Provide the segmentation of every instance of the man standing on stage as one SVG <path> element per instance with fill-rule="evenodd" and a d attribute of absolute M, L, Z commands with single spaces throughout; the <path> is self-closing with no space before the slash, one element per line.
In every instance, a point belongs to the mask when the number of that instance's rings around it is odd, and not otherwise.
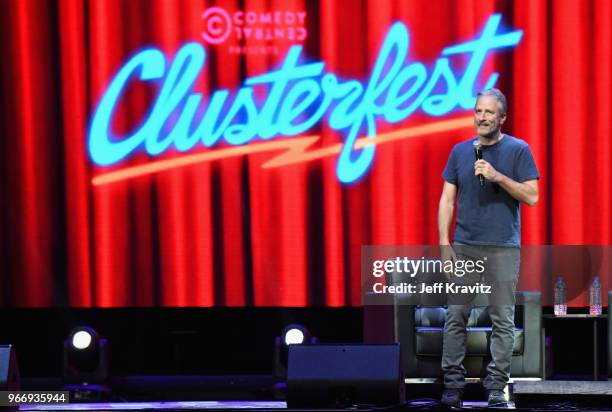
<path fill-rule="evenodd" d="M 501 127 L 506 120 L 507 103 L 504 95 L 497 89 L 488 89 L 477 94 L 474 122 L 478 136 L 454 147 L 443 172 L 444 184 L 439 204 L 438 222 L 439 236 L 443 260 L 482 260 L 486 262 L 484 273 L 469 275 L 463 277 L 453 276 L 452 281 L 465 282 L 485 281 L 491 288 L 488 310 L 493 326 L 490 342 L 491 358 L 483 384 L 486 390 L 489 405 L 504 405 L 506 401 L 503 390 L 508 382 L 514 342 L 514 297 L 520 264 L 520 221 L 519 204 L 523 202 L 533 207 L 538 202 L 538 182 L 539 176 L 531 150 L 526 142 L 501 132 Z M 444 331 L 442 366 L 445 388 L 441 402 L 448 406 L 461 406 L 466 372 L 463 363 L 466 352 L 466 326 L 474 296 L 449 296 L 447 315 Z M 457 202 L 456 226 L 452 246 L 450 242 L 449 235 L 456 198 Z"/>

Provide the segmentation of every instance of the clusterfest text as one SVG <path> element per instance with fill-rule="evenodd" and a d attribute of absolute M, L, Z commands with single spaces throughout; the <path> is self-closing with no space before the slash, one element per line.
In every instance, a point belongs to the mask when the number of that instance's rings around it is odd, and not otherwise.
<path fill-rule="evenodd" d="M 493 86 L 500 75 L 494 72 L 481 84 L 477 84 L 484 63 L 490 51 L 518 44 L 522 36 L 522 30 L 498 33 L 502 16 L 494 13 L 487 21 L 479 38 L 443 49 L 440 56 L 430 69 L 420 62 L 407 62 L 410 39 L 406 26 L 400 22 L 394 23 L 387 34 L 367 81 L 342 80 L 336 75 L 327 71 L 324 62 L 305 62 L 301 60 L 302 46 L 292 46 L 278 69 L 245 80 L 242 87 L 235 91 L 215 90 L 205 102 L 203 94 L 191 90 L 206 61 L 206 51 L 201 44 L 189 43 L 181 47 L 170 65 L 161 50 L 154 48 L 142 50 L 131 58 L 112 79 L 95 112 L 91 123 L 88 146 L 91 159 L 98 165 L 107 166 L 115 164 L 142 148 L 151 156 L 158 156 L 172 147 L 181 152 L 186 152 L 198 145 L 211 148 L 222 142 L 231 145 L 244 145 L 254 141 L 293 136 L 306 132 L 323 120 L 332 129 L 342 133 L 344 141 L 337 163 L 337 178 L 344 183 L 354 182 L 364 175 L 372 164 L 376 149 L 374 143 L 355 150 L 354 143 L 359 136 L 376 136 L 377 122 L 381 119 L 389 123 L 401 122 L 419 109 L 430 116 L 441 116 L 457 108 L 470 109 L 475 105 L 475 91 Z M 111 131 L 112 118 L 119 99 L 133 80 L 158 83 L 157 97 L 138 129 L 125 136 L 115 136 Z M 453 66 L 453 58 L 458 56 L 467 61 L 462 71 Z M 262 87 L 266 90 L 264 99 L 256 98 L 255 87 Z"/>

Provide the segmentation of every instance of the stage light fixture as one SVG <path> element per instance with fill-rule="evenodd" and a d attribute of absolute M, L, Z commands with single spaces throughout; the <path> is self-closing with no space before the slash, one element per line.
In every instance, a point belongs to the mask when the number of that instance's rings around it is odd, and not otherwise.
<path fill-rule="evenodd" d="M 103 338 L 92 328 L 85 326 L 80 326 L 73 329 L 64 341 L 63 356 L 63 365 L 64 379 L 67 385 L 63 389 L 70 391 L 70 398 L 72 402 L 96 402 L 109 400 L 112 394 L 110 388 L 105 385 L 109 375 L 109 346 L 107 340 Z"/>
<path fill-rule="evenodd" d="M 280 387 L 275 389 L 284 390 L 284 381 L 286 380 L 288 356 L 288 348 L 290 345 L 311 344 L 317 343 L 317 338 L 312 336 L 310 332 L 305 326 L 293 323 L 284 327 L 280 336 L 276 337 L 274 352 L 274 377 L 277 382 L 281 383 Z"/>
<path fill-rule="evenodd" d="M 79 384 L 88 383 L 103 383 L 108 377 L 108 365 L 109 361 L 108 346 L 107 340 L 102 338 L 94 329 L 86 326 L 80 326 L 73 329 L 64 343 L 63 357 L 64 377 L 67 382 Z"/>
<path fill-rule="evenodd" d="M 77 330 L 72 336 L 71 342 L 73 347 L 76 349 L 83 350 L 88 348 L 92 344 L 93 338 L 92 333 L 88 330 Z"/>
<path fill-rule="evenodd" d="M 305 342 L 310 342 L 312 338 L 310 333 L 307 328 L 301 325 L 297 324 L 292 324 L 285 327 L 281 336 L 285 345 L 296 344 L 301 344 Z"/>
<path fill-rule="evenodd" d="M 286 345 L 293 344 L 299 344 L 303 343 L 304 339 L 304 335 L 302 331 L 298 329 L 291 329 L 285 334 L 285 338 L 284 341 Z"/>

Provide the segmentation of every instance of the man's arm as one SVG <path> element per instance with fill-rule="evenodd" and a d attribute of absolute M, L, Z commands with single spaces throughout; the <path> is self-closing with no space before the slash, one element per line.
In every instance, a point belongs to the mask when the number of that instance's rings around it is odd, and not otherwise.
<path fill-rule="evenodd" d="M 481 159 L 475 162 L 475 175 L 481 174 L 488 180 L 497 183 L 514 198 L 519 201 L 525 203 L 530 206 L 534 206 L 538 202 L 539 196 L 538 180 L 536 179 L 530 180 L 520 183 L 506 176 L 494 169 L 492 165 L 484 160 Z"/>
<path fill-rule="evenodd" d="M 500 175 L 500 179 L 497 183 L 513 197 L 521 202 L 525 203 L 530 206 L 534 206 L 538 201 L 539 197 L 538 180 L 536 179 L 526 181 L 522 183 L 517 182 L 502 174 L 498 173 Z"/>
<path fill-rule="evenodd" d="M 439 244 L 442 245 L 450 245 L 449 235 L 454 208 L 457 190 L 457 186 L 449 182 L 445 181 L 439 203 L 438 218 Z"/>

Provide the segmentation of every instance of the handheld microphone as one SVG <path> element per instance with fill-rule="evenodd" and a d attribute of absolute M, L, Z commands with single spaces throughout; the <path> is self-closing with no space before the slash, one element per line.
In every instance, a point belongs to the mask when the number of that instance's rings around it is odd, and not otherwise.
<path fill-rule="evenodd" d="M 477 140 L 476 139 L 473 143 L 473 148 L 477 159 L 480 160 L 482 159 L 482 144 Z M 480 186 L 484 188 L 485 184 L 485 179 L 483 175 L 479 174 L 478 176 L 480 184 Z"/>

